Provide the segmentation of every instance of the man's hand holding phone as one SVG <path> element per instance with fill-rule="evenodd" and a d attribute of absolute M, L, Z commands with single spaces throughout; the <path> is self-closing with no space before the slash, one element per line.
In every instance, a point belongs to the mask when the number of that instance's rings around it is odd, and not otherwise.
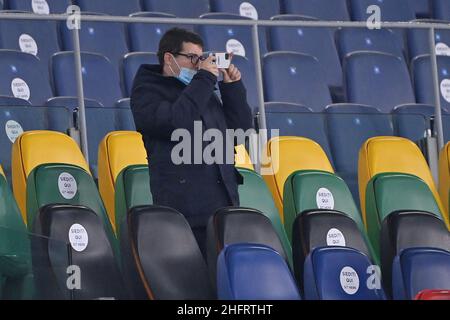
<path fill-rule="evenodd" d="M 205 59 L 200 61 L 199 66 L 199 70 L 203 69 L 204 70 L 208 71 L 213 74 L 217 77 L 219 76 L 219 70 L 215 62 L 215 57 L 213 56 L 209 56 L 209 57 Z"/>
<path fill-rule="evenodd" d="M 237 67 L 234 65 L 230 63 L 228 69 L 219 69 L 220 71 L 223 75 L 223 82 L 226 83 L 230 83 L 235 82 L 241 80 L 241 74 Z M 233 57 L 233 53 L 229 53 L 229 60 L 231 63 L 231 61 Z"/>

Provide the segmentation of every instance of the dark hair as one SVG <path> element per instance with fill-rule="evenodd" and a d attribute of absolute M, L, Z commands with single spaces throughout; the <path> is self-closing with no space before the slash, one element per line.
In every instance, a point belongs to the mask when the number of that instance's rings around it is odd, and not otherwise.
<path fill-rule="evenodd" d="M 159 62 L 161 66 L 164 64 L 164 53 L 169 52 L 174 54 L 179 53 L 182 49 L 183 42 L 192 43 L 198 45 L 203 48 L 203 41 L 198 34 L 188 30 L 176 27 L 169 30 L 164 34 L 159 43 L 158 56 Z"/>

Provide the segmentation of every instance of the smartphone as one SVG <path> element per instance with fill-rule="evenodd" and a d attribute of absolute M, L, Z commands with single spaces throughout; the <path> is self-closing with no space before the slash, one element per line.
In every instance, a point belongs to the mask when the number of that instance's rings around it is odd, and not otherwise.
<path fill-rule="evenodd" d="M 210 53 L 210 57 L 211 55 L 215 57 L 215 62 L 218 68 L 221 69 L 228 69 L 231 63 L 231 55 L 228 53 Z"/>

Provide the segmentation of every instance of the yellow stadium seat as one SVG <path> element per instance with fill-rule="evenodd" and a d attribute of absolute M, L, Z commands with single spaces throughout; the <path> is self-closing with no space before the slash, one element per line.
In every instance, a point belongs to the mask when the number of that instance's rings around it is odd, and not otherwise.
<path fill-rule="evenodd" d="M 49 163 L 62 163 L 71 164 L 80 167 L 89 173 L 89 168 L 81 151 L 75 141 L 70 137 L 62 133 L 52 131 L 39 130 L 35 131 L 29 131 L 24 133 L 18 137 L 13 145 L 12 152 L 12 175 L 14 195 L 25 222 L 27 221 L 26 212 L 26 183 L 28 176 L 33 169 L 42 164 Z"/>
<path fill-rule="evenodd" d="M 445 145 L 445 147 L 440 151 L 439 162 L 439 192 L 442 202 L 443 200 L 443 205 L 447 212 L 449 212 L 449 202 L 450 180 L 450 142 Z"/>
<path fill-rule="evenodd" d="M 238 168 L 242 168 L 252 170 L 254 171 L 254 167 L 251 159 L 247 152 L 247 151 L 244 145 L 239 145 L 235 147 L 235 166 Z"/>
<path fill-rule="evenodd" d="M 141 134 L 134 131 L 117 131 L 107 134 L 100 144 L 98 154 L 98 184 L 100 193 L 108 213 L 111 222 L 116 231 L 115 198 L 115 185 L 118 175 L 126 168 L 132 165 L 148 165 L 146 150 L 143 143 Z"/>
<path fill-rule="evenodd" d="M 284 184 L 289 175 L 298 170 L 319 170 L 335 173 L 330 162 L 320 145 L 312 140 L 301 137 L 292 137 L 286 136 L 272 138 L 268 143 L 264 154 L 267 155 L 267 161 L 262 160 L 262 174 L 272 193 L 277 207 L 284 223 L 283 210 L 283 194 Z"/>
<path fill-rule="evenodd" d="M 369 181 L 378 174 L 391 172 L 394 173 L 404 173 L 414 175 L 420 178 L 427 184 L 434 196 L 448 227 L 448 215 L 444 208 L 426 161 L 416 144 L 409 140 L 404 138 L 386 136 L 388 137 L 376 137 L 368 139 L 361 148 L 359 153 L 358 176 L 359 190 L 364 223 L 367 228 L 366 203 L 366 188 Z"/>
<path fill-rule="evenodd" d="M 0 167 L 0 175 L 5 176 L 4 172 L 1 165 Z"/>

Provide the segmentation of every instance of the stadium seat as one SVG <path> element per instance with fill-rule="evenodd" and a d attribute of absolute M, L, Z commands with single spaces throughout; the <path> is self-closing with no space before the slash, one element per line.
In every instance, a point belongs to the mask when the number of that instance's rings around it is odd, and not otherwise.
<path fill-rule="evenodd" d="M 412 67 L 412 75 L 415 88 L 415 93 L 417 98 L 417 102 L 426 104 L 435 105 L 432 71 L 431 70 L 431 60 L 429 55 L 423 55 L 413 59 L 411 69 Z M 438 68 L 438 74 L 440 89 L 440 97 L 441 107 L 446 109 L 450 108 L 450 91 L 447 87 L 448 78 L 450 73 L 450 57 L 444 56 L 437 56 Z"/>
<path fill-rule="evenodd" d="M 412 60 L 418 56 L 426 54 L 430 54 L 429 34 L 429 30 L 425 29 L 416 29 L 408 29 L 407 33 L 408 45 L 409 59 Z M 436 55 L 449 55 L 450 37 L 450 31 L 445 29 L 435 29 L 435 33 Z M 446 24 L 449 23 L 445 21 L 433 20 L 428 19 L 426 20 L 416 20 L 416 22 L 427 23 L 425 22 L 434 23 L 442 23 Z"/>
<path fill-rule="evenodd" d="M 155 53 L 145 52 L 133 52 L 125 55 L 123 61 L 123 75 L 125 91 L 125 95 L 129 97 L 131 93 L 133 81 L 137 72 L 139 68 L 142 64 L 159 64 L 158 58 Z"/>
<path fill-rule="evenodd" d="M 130 210 L 127 215 L 127 226 L 121 236 L 121 247 L 123 262 L 123 271 L 126 284 L 130 287 L 130 291 L 135 299 L 179 300 L 202 299 L 215 299 L 215 294 L 209 279 L 207 267 L 188 223 L 182 214 L 170 208 L 154 206 L 138 206 Z"/>
<path fill-rule="evenodd" d="M 175 26 L 176 25 L 163 24 L 157 23 L 153 24 L 145 23 L 130 23 L 127 25 L 128 31 L 128 36 L 130 44 L 130 50 L 134 52 L 149 52 L 156 53 L 158 49 L 159 42 L 162 37 L 166 31 Z M 144 17 L 167 18 L 175 18 L 175 16 L 170 14 L 158 12 L 139 12 L 131 15 L 131 17 L 140 18 Z"/>
<path fill-rule="evenodd" d="M 217 210 L 208 222 L 207 231 L 207 251 L 206 249 L 207 262 L 211 278 L 216 280 L 216 272 L 217 260 L 220 253 L 227 245 L 238 243 L 250 243 L 266 245 L 272 248 L 280 254 L 287 262 L 291 261 L 284 249 L 279 237 L 272 224 L 270 219 L 261 212 L 255 209 L 245 208 L 230 207 Z"/>
<path fill-rule="evenodd" d="M 257 19 L 264 20 L 269 20 L 273 16 L 280 14 L 280 5 L 278 0 L 249 0 L 245 2 L 241 0 L 211 0 L 211 10 L 214 12 L 230 13 L 237 14 L 257 20 Z"/>
<path fill-rule="evenodd" d="M 130 98 L 124 98 L 117 101 L 115 110 L 116 118 L 116 126 L 117 130 L 134 131 L 136 131 L 135 123 L 134 120 L 130 105 Z"/>
<path fill-rule="evenodd" d="M 33 264 L 38 294 L 41 299 L 61 299 L 61 297 L 78 300 L 97 299 L 123 299 L 127 298 L 113 248 L 103 228 L 102 222 L 98 215 L 88 207 L 63 204 L 49 204 L 40 208 L 33 229 L 34 233 L 46 237 L 32 243 Z M 67 275 L 70 265 L 75 265 L 79 268 L 78 274 L 81 275 L 80 288 L 76 290 L 71 290 L 68 285 Z M 66 245 L 68 239 L 71 246 Z"/>
<path fill-rule="evenodd" d="M 381 264 L 383 277 L 387 292 L 391 292 L 391 282 L 392 264 L 395 257 L 404 249 L 418 247 L 428 247 L 441 249 L 450 251 L 450 234 L 442 220 L 433 213 L 424 211 L 401 210 L 395 211 L 388 215 L 381 223 L 381 233 L 380 237 L 381 255 Z"/>
<path fill-rule="evenodd" d="M 450 290 L 450 276 L 449 272 L 450 266 L 450 252 L 444 250 L 429 248 L 410 248 L 402 251 L 395 259 L 393 265 L 393 287 L 394 299 L 399 300 L 411 300 L 420 292 L 425 289 L 441 289 Z"/>
<path fill-rule="evenodd" d="M 275 137 L 270 130 L 275 129 L 279 129 L 279 136 L 296 136 L 305 137 L 315 141 L 323 148 L 330 160 L 332 159 L 329 143 L 326 134 L 324 118 L 322 114 L 314 113 L 308 108 L 299 104 L 270 102 L 265 104 L 266 118 L 266 126 L 268 130 L 268 139 Z"/>
<path fill-rule="evenodd" d="M 450 300 L 450 290 L 421 290 L 416 296 L 414 300 Z"/>
<path fill-rule="evenodd" d="M 76 0 L 77 5 L 80 7 L 81 11 L 87 12 L 91 12 L 102 13 L 117 16 L 127 16 L 133 13 L 141 11 L 140 2 L 139 0 L 125 0 L 127 1 L 119 0 Z"/>
<path fill-rule="evenodd" d="M 416 142 L 422 139 L 427 135 L 431 135 L 432 130 L 431 121 L 435 113 L 435 107 L 431 105 L 421 104 L 406 104 L 395 107 L 392 112 L 392 117 L 396 136 L 404 137 L 412 141 Z M 444 123 L 444 133 L 447 126 Z M 442 110 L 443 114 L 448 112 Z"/>
<path fill-rule="evenodd" d="M 352 218 L 348 215 L 340 211 L 321 209 L 315 209 L 301 212 L 294 221 L 293 226 L 293 255 L 295 275 L 300 287 L 302 285 L 304 264 L 306 258 L 314 248 L 321 247 L 351 247 L 363 253 L 369 257 L 371 256 L 368 249 L 365 238 L 361 232 L 361 230 Z"/>
<path fill-rule="evenodd" d="M 413 10 L 417 18 L 431 18 L 431 5 L 432 1 L 428 0 L 409 0 L 410 4 L 410 6 Z"/>
<path fill-rule="evenodd" d="M 121 23 L 109 22 L 83 21 L 82 24 L 83 25 L 79 31 L 80 44 L 81 50 L 86 52 L 97 53 L 106 57 L 117 68 L 122 60 L 124 55 L 129 51 L 127 43 L 125 25 Z M 72 35 L 72 30 L 68 29 L 66 23 L 60 23 L 60 31 L 63 51 L 74 51 Z"/>
<path fill-rule="evenodd" d="M 344 70 L 346 81 L 347 100 L 351 103 L 356 103 L 369 105 L 378 107 L 384 113 L 390 113 L 395 106 L 407 103 L 416 103 L 409 72 L 405 63 L 401 58 L 392 55 L 379 52 L 356 52 L 347 56 L 344 63 Z"/>
<path fill-rule="evenodd" d="M 106 107 L 113 107 L 118 99 L 122 97 L 118 72 L 111 62 L 104 56 L 97 54 L 83 52 L 81 56 L 82 64 L 82 69 L 85 98 L 96 100 Z M 55 54 L 51 60 L 51 65 L 53 77 L 53 83 L 56 96 L 77 96 L 76 81 L 74 73 L 74 59 L 73 52 L 61 52 Z"/>
<path fill-rule="evenodd" d="M 287 51 L 298 52 L 316 57 L 322 67 L 325 71 L 326 81 L 333 93 L 342 91 L 342 68 L 334 39 L 334 35 L 332 30 L 324 28 L 298 27 L 285 27 L 271 26 L 269 29 L 269 42 L 271 45 L 271 51 Z M 292 21 L 311 20 L 310 18 L 292 15 L 280 15 L 272 17 L 272 21 L 280 21 L 287 20 Z"/>
<path fill-rule="evenodd" d="M 257 110 L 259 105 L 258 100 L 258 94 L 256 80 L 256 75 L 253 57 L 250 58 L 237 55 L 233 57 L 232 62 L 241 72 L 241 78 L 245 86 L 247 93 L 247 101 L 249 105 L 253 110 Z"/>
<path fill-rule="evenodd" d="M 381 286 L 377 286 L 382 282 L 378 274 L 378 280 L 376 273 L 368 274 L 369 268 L 376 269 L 366 255 L 352 248 L 340 247 L 318 247 L 312 251 L 305 262 L 304 270 L 304 295 L 306 300 L 383 300 L 386 298 Z M 368 286 L 369 282 L 371 285 L 370 289 Z"/>
<path fill-rule="evenodd" d="M 44 105 L 45 101 L 52 95 L 51 91 L 47 69 L 44 69 L 38 58 L 30 54 L 12 50 L 0 50 L 0 74 L 2 75 L 0 78 L 0 94 L 2 95 L 20 98 L 28 101 L 33 105 Z"/>
<path fill-rule="evenodd" d="M 369 224 L 379 226 L 378 217 L 383 218 L 394 210 L 403 209 L 413 209 L 429 211 L 441 215 L 448 227 L 448 216 L 441 201 L 427 163 L 418 147 L 412 141 L 398 137 L 375 137 L 367 140 L 361 148 L 359 156 L 358 172 L 359 190 L 363 220 L 369 232 L 369 236 L 373 239 L 379 235 L 379 230 L 371 235 L 371 230 L 377 230 L 369 228 Z M 385 203 L 386 208 L 376 207 L 376 211 L 382 214 L 369 214 L 369 208 L 375 208 L 375 204 L 369 205 L 369 193 L 374 193 L 370 190 L 379 191 L 371 188 L 380 186 L 381 193 L 386 195 L 386 199 L 376 199 Z M 417 201 L 423 196 L 410 197 L 417 192 L 423 195 L 427 202 Z M 395 195 L 387 193 L 388 187 L 395 191 Z M 399 201 L 400 198 L 407 202 Z M 401 198 L 399 194 L 405 194 Z M 408 206 L 402 209 L 401 206 Z"/>
<path fill-rule="evenodd" d="M 222 300 L 300 300 L 301 298 L 289 268 L 284 260 L 278 252 L 267 246 L 257 244 L 243 243 L 229 245 L 223 249 L 218 259 L 218 274 L 217 278 L 218 294 L 218 298 Z"/>
<path fill-rule="evenodd" d="M 281 0 L 281 5 L 284 13 L 291 14 L 297 14 L 309 16 L 318 18 L 322 20 L 341 21 L 346 21 L 350 20 L 349 14 L 347 6 L 346 0 L 335 0 L 331 1 L 327 0 L 304 0 L 300 1 L 296 0 Z"/>
<path fill-rule="evenodd" d="M 431 0 L 431 5 L 433 18 L 448 21 L 450 21 L 450 4 L 448 1 L 444 0 L 433 0 L 432 2 Z"/>
<path fill-rule="evenodd" d="M 300 170 L 320 170 L 333 173 L 333 168 L 324 151 L 317 143 L 309 139 L 300 137 L 276 137 L 269 140 L 263 152 L 263 160 L 266 159 L 269 161 L 263 161 L 262 168 L 265 172 L 263 176 L 271 192 L 281 216 L 284 224 L 283 207 L 283 192 L 285 182 L 291 173 Z"/>
<path fill-rule="evenodd" d="M 399 44 L 395 35 L 391 30 L 386 28 L 375 30 L 371 30 L 363 28 L 341 28 L 336 33 L 336 40 L 337 46 L 341 59 L 344 60 L 347 55 L 359 51 L 376 51 L 390 54 L 398 57 L 404 59 L 404 56 L 401 44 Z"/>
<path fill-rule="evenodd" d="M 12 145 L 20 134 L 27 131 L 34 130 L 52 130 L 66 133 L 72 125 L 71 114 L 66 108 L 19 106 L 12 104 L 5 106 L 0 107 L 0 126 L 5 130 L 0 137 L 0 148 L 2 151 L 0 154 L 0 160 L 6 173 L 8 180 L 11 178 L 11 153 Z"/>
<path fill-rule="evenodd" d="M 324 70 L 317 59 L 311 56 L 298 53 L 286 52 L 273 52 L 265 55 L 263 61 L 263 75 L 265 99 L 268 102 L 288 102 L 301 104 L 311 109 L 315 112 L 320 112 L 328 105 L 332 103 L 330 92 L 326 80 Z"/>
<path fill-rule="evenodd" d="M 163 0 L 143 0 L 142 4 L 145 11 L 160 12 L 171 14 L 181 18 L 197 18 L 201 15 L 210 11 L 210 5 L 208 0 L 173 0 L 169 1 Z"/>
<path fill-rule="evenodd" d="M 98 181 L 99 190 L 108 213 L 111 222 L 118 235 L 118 228 L 125 217 L 128 210 L 137 205 L 145 205 L 150 204 L 151 194 L 149 189 L 148 168 L 147 155 L 143 143 L 141 134 L 130 131 L 116 131 L 107 134 L 101 141 L 98 151 L 98 170 L 99 174 Z M 143 169 L 147 171 L 144 180 L 139 179 L 143 174 L 135 175 L 139 169 Z M 148 201 L 135 203 L 137 199 L 144 198 L 145 195 Z M 115 208 L 121 208 L 116 212 Z M 132 192 L 135 187 L 136 192 Z"/>
<path fill-rule="evenodd" d="M 439 157 L 439 194 L 443 203 L 445 210 L 449 211 L 449 205 L 450 197 L 449 199 L 450 187 L 450 141 L 445 146 L 440 152 Z"/>
<path fill-rule="evenodd" d="M 34 55 L 38 57 L 42 65 L 42 69 L 47 72 L 50 58 L 54 53 L 60 51 L 58 41 L 57 23 L 54 21 L 34 20 L 0 20 L 0 48 L 20 51 Z M 31 3 L 31 1 L 27 1 L 26 2 Z"/>
<path fill-rule="evenodd" d="M 44 0 L 40 1 L 32 0 L 5 0 L 5 9 L 27 11 L 32 12 L 38 14 L 61 14 L 66 13 L 67 7 L 72 4 L 70 0 Z"/>
<path fill-rule="evenodd" d="M 27 100 L 22 99 L 9 96 L 6 96 L 0 95 L 0 106 L 4 106 L 8 107 L 15 106 L 31 106 L 31 103 Z"/>
<path fill-rule="evenodd" d="M 393 135 L 392 123 L 389 115 L 384 115 L 376 108 L 363 105 L 353 104 L 336 104 L 328 106 L 325 110 L 326 116 L 326 125 L 328 132 L 328 139 L 330 143 L 332 156 L 334 161 L 336 171 L 347 183 L 357 203 L 359 198 L 358 193 L 357 175 L 358 167 L 358 153 L 362 145 L 368 138 L 376 136 L 389 135 Z"/>

